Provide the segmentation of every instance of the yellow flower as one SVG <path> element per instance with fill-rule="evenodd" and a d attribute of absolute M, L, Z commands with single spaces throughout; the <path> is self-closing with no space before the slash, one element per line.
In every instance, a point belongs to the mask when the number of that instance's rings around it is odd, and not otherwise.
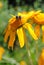
<path fill-rule="evenodd" d="M 32 28 L 31 24 L 27 23 L 28 19 L 32 17 L 33 13 L 33 11 L 32 11 L 30 12 L 26 15 L 26 14 L 23 15 L 22 13 L 18 13 L 18 16 L 13 16 L 12 14 L 13 17 L 9 20 L 9 24 L 8 24 L 7 28 L 4 33 L 5 33 L 4 41 L 7 42 L 9 36 L 10 38 L 9 39 L 8 48 L 12 47 L 13 50 L 13 48 L 14 43 L 16 36 L 17 33 L 18 37 L 21 49 L 24 45 L 25 41 L 25 35 L 24 28 L 28 30 L 31 36 L 36 40 L 38 39 L 34 32 L 33 28 Z"/>
<path fill-rule="evenodd" d="M 2 55 L 3 55 L 5 51 L 3 47 L 0 47 L 0 61 L 2 59 Z"/>
<path fill-rule="evenodd" d="M 41 11 L 39 11 L 35 12 L 35 13 L 31 19 L 32 21 L 31 20 L 32 24 L 36 23 L 35 29 L 33 30 L 35 30 L 35 34 L 39 37 L 40 37 L 40 28 L 42 25 L 42 40 L 44 43 L 44 13 L 41 13 Z"/>
<path fill-rule="evenodd" d="M 44 24 L 44 13 L 39 13 L 33 17 L 34 22 L 38 24 Z"/>
<path fill-rule="evenodd" d="M 3 6 L 3 4 L 0 0 L 0 8 L 4 7 Z"/>
<path fill-rule="evenodd" d="M 20 64 L 21 65 L 27 65 L 25 61 L 21 61 Z"/>
<path fill-rule="evenodd" d="M 44 65 L 44 48 L 43 48 L 39 58 L 38 61 L 38 65 Z"/>

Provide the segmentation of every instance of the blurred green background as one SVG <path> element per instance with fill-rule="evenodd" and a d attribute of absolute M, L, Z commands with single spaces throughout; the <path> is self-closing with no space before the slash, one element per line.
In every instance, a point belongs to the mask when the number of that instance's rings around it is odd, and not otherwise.
<path fill-rule="evenodd" d="M 17 63 L 21 64 L 19 63 L 22 61 L 26 61 L 24 62 L 28 65 L 31 65 L 30 60 L 30 58 L 32 59 L 33 63 L 33 65 L 38 65 L 38 58 L 42 49 L 44 46 L 41 40 L 41 37 L 38 41 L 34 41 L 32 37 L 29 35 L 28 31 L 26 31 L 27 38 L 28 40 L 27 44 L 29 45 L 29 49 L 31 53 L 31 57 L 28 56 L 27 50 L 26 49 L 26 45 L 22 48 L 19 47 L 18 41 L 16 41 L 16 45 L 14 46 L 14 50 L 13 51 L 9 50 L 8 49 L 7 45 L 8 44 L 4 43 L 4 39 L 3 41 L 4 37 L 3 33 L 8 23 L 8 21 L 11 17 L 11 15 L 9 14 L 17 15 L 18 12 L 26 11 L 37 10 L 42 10 L 43 13 L 44 11 L 44 0 L 35 0 L 34 3 L 34 7 L 30 5 L 25 5 L 27 4 L 20 6 L 19 4 L 20 0 L 16 0 L 17 2 L 17 6 L 13 7 L 11 5 L 9 10 L 8 7 L 7 0 L 0 0 L 0 46 L 4 47 L 5 51 L 5 54 L 3 56 L 1 62 L 0 60 L 0 65 L 19 65 Z M 42 4 L 42 2 L 43 2 L 43 3 Z M 23 2 L 23 4 L 24 4 L 24 3 Z M 36 53 L 36 51 L 37 51 L 37 52 Z"/>

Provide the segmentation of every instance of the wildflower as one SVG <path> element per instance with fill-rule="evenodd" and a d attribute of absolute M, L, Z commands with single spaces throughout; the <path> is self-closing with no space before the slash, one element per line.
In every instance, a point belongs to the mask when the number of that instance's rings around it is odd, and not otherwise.
<path fill-rule="evenodd" d="M 21 65 L 27 65 L 25 61 L 21 61 L 20 64 Z"/>
<path fill-rule="evenodd" d="M 38 14 L 33 17 L 34 22 L 38 24 L 44 24 L 44 13 L 40 13 L 40 11 Z"/>
<path fill-rule="evenodd" d="M 5 51 L 3 47 L 0 47 L 0 61 L 2 59 L 2 55 L 3 55 Z"/>
<path fill-rule="evenodd" d="M 34 28 L 35 31 L 35 33 L 39 39 L 40 35 L 40 27 L 42 27 L 42 40 L 44 43 L 44 13 L 39 12 L 41 11 L 36 11 L 38 12 L 35 12 L 34 16 L 31 18 L 33 22 L 33 24 L 36 23 L 35 30 Z"/>
<path fill-rule="evenodd" d="M 18 37 L 21 49 L 24 45 L 25 41 L 25 35 L 24 28 L 28 30 L 31 36 L 36 40 L 38 39 L 34 32 L 33 27 L 32 29 L 31 24 L 27 23 L 27 21 L 29 18 L 30 17 L 31 18 L 33 14 L 33 11 L 31 11 L 31 12 L 26 15 L 27 14 L 22 15 L 21 13 L 18 13 L 18 16 L 13 16 L 9 21 L 9 23 L 6 30 L 5 29 L 5 34 L 4 41 L 7 42 L 9 36 L 10 38 L 9 39 L 8 48 L 12 47 L 13 50 L 13 47 L 16 36 L 17 33 Z M 29 16 L 29 14 L 30 14 L 30 15 Z"/>
<path fill-rule="evenodd" d="M 44 65 L 44 48 L 43 48 L 38 61 L 38 65 Z"/>
<path fill-rule="evenodd" d="M 3 6 L 3 4 L 0 0 L 0 8 L 4 7 Z"/>
<path fill-rule="evenodd" d="M 44 25 L 42 25 L 42 40 L 44 43 Z"/>

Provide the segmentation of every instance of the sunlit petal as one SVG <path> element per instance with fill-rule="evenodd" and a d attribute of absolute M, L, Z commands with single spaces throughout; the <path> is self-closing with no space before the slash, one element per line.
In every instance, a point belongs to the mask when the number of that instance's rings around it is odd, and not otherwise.
<path fill-rule="evenodd" d="M 2 60 L 2 55 L 3 55 L 5 51 L 3 47 L 0 47 L 0 60 Z"/>
<path fill-rule="evenodd" d="M 13 49 L 15 38 L 15 30 L 13 33 L 11 30 L 10 37 L 8 45 L 8 48 L 12 48 L 13 51 Z"/>
<path fill-rule="evenodd" d="M 12 24 L 14 21 L 15 23 L 16 17 L 12 17 L 8 22 L 10 23 L 8 24 Z"/>
<path fill-rule="evenodd" d="M 44 25 L 42 25 L 42 42 L 44 42 Z"/>
<path fill-rule="evenodd" d="M 44 48 L 43 48 L 39 58 L 38 61 L 38 65 L 44 65 Z"/>
<path fill-rule="evenodd" d="M 20 45 L 21 49 L 24 45 L 24 35 L 22 27 L 21 29 L 20 27 L 17 31 L 17 33 Z"/>
<path fill-rule="evenodd" d="M 10 30 L 7 29 L 7 30 L 4 37 L 4 42 L 7 42 L 8 38 L 10 34 Z"/>
<path fill-rule="evenodd" d="M 34 32 L 34 30 L 32 28 L 31 24 L 27 23 L 24 25 L 24 29 L 25 27 L 29 32 L 32 37 L 36 40 L 38 39 L 38 38 Z"/>
<path fill-rule="evenodd" d="M 34 30 L 36 35 L 37 35 L 38 39 L 40 36 L 40 26 L 38 25 L 36 25 Z"/>

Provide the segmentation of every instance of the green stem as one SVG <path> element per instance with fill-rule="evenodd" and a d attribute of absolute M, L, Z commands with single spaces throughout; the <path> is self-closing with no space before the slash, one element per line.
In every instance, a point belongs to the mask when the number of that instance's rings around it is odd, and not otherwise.
<path fill-rule="evenodd" d="M 38 56 L 38 41 L 36 41 L 36 53 Z"/>
<path fill-rule="evenodd" d="M 36 52 L 36 56 L 38 56 L 38 41 L 35 41 L 35 46 Z M 38 57 L 37 58 L 38 60 Z"/>
<path fill-rule="evenodd" d="M 33 62 L 31 56 L 31 52 L 30 52 L 28 43 L 26 43 L 26 47 L 29 58 L 30 62 L 31 65 L 33 65 Z"/>

